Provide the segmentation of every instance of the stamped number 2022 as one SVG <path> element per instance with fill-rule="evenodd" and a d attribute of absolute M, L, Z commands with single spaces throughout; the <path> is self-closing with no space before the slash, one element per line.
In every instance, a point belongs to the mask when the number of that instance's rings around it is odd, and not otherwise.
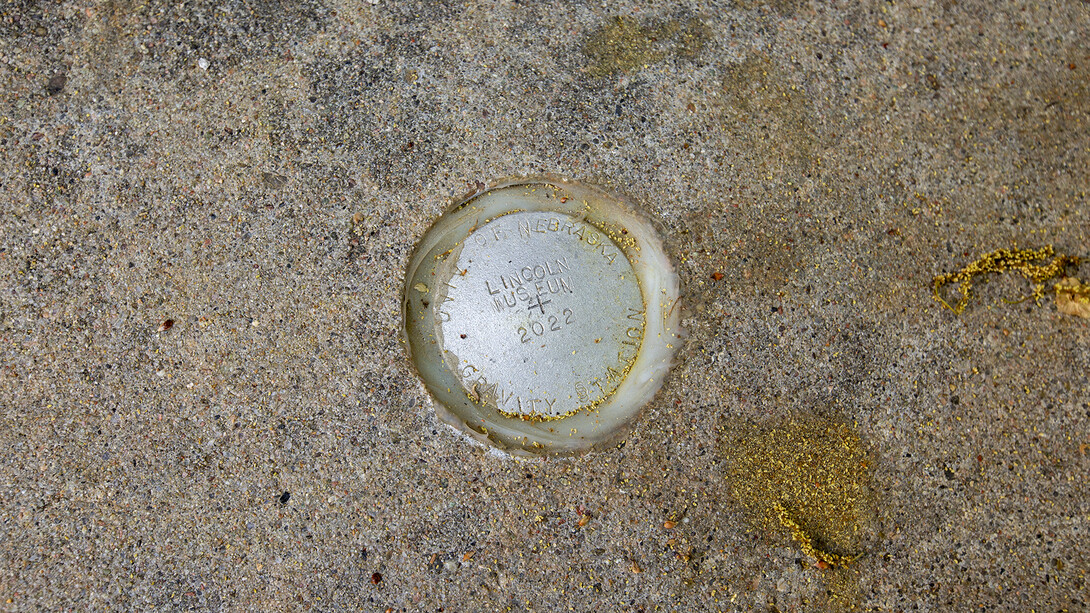
<path fill-rule="evenodd" d="M 539 337 L 544 335 L 548 332 L 554 332 L 562 330 L 564 326 L 569 325 L 573 323 L 573 313 L 571 309 L 565 308 L 560 316 L 554 315 L 549 315 L 544 323 L 539 321 L 532 322 L 529 327 L 523 326 L 519 327 L 518 330 L 522 343 L 528 343 L 532 341 L 534 337 Z"/>

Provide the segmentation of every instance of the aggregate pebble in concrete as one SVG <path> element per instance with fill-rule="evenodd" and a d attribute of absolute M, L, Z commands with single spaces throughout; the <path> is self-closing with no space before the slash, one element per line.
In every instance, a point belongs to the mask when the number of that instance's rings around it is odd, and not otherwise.
<path fill-rule="evenodd" d="M 5 609 L 486 610 L 1084 610 L 1090 564 L 1090 326 L 1056 311 L 1053 302 L 1007 304 L 1029 290 L 1010 277 L 981 287 L 967 312 L 956 318 L 931 299 L 930 280 L 998 247 L 1055 245 L 1061 253 L 1089 256 L 1090 5 L 1083 1 L 886 3 L 776 1 L 723 3 L 375 2 L 18 2 L 0 7 L 0 475 L 0 607 Z M 680 364 L 622 446 L 580 457 L 514 461 L 472 446 L 438 421 L 399 344 L 399 293 L 407 254 L 451 198 L 498 177 L 554 172 L 622 190 L 662 220 L 690 308 Z M 879 535 L 838 584 L 789 542 L 750 523 L 720 475 L 736 428 L 797 413 L 850 423 L 873 459 Z"/>

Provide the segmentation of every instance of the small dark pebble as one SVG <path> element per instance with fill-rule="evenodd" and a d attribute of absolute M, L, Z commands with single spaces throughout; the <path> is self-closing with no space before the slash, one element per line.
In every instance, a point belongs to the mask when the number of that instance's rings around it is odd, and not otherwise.
<path fill-rule="evenodd" d="M 287 177 L 271 172 L 261 172 L 261 179 L 265 186 L 271 189 L 281 189 L 287 182 Z"/>
<path fill-rule="evenodd" d="M 378 585 L 383 579 L 383 578 L 381 574 L 382 573 L 376 572 L 372 574 L 371 579 L 372 584 Z"/>
<path fill-rule="evenodd" d="M 49 95 L 55 95 L 60 93 L 65 88 L 67 81 L 67 76 L 61 73 L 50 78 L 45 89 Z"/>
<path fill-rule="evenodd" d="M 291 495 L 289 491 L 284 491 L 280 496 L 278 501 L 282 504 L 287 504 L 290 499 Z"/>

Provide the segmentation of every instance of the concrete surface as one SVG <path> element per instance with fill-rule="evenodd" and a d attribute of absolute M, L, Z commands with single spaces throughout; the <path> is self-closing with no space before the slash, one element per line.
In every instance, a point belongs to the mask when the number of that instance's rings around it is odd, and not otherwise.
<path fill-rule="evenodd" d="M 699 610 L 1086 611 L 1090 562 L 1090 326 L 1056 311 L 1053 300 L 1007 304 L 1030 290 L 1019 277 L 996 277 L 960 317 L 937 306 L 930 280 L 998 247 L 1048 245 L 1065 254 L 1089 256 L 1090 4 L 1081 0 L 1040 3 L 743 1 L 731 3 L 227 0 L 223 2 L 14 0 L 0 7 L 0 156 L 0 608 L 7 610 L 695 611 Z M 450 198 L 495 178 L 545 172 L 596 182 L 633 196 L 665 225 L 689 306 L 680 364 L 621 446 L 579 457 L 515 461 L 475 448 L 438 421 L 399 344 L 399 292 L 408 252 Z M 826 569 L 768 517 L 782 490 L 846 496 L 836 517 L 791 515 L 818 544 L 859 559 Z M 747 457 L 794 465 L 786 472 L 735 483 L 764 465 Z"/>

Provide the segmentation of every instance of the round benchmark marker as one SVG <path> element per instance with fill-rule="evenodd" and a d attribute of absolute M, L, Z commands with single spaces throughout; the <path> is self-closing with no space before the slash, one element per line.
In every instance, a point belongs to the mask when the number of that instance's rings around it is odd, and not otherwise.
<path fill-rule="evenodd" d="M 511 180 L 474 194 L 453 206 L 424 234 L 409 263 L 403 295 L 404 333 L 410 357 L 437 405 L 436 411 L 443 420 L 476 439 L 507 451 L 537 453 L 573 453 L 607 442 L 619 435 L 660 387 L 681 338 L 678 280 L 653 224 L 630 202 L 594 187 L 552 178 Z"/>

